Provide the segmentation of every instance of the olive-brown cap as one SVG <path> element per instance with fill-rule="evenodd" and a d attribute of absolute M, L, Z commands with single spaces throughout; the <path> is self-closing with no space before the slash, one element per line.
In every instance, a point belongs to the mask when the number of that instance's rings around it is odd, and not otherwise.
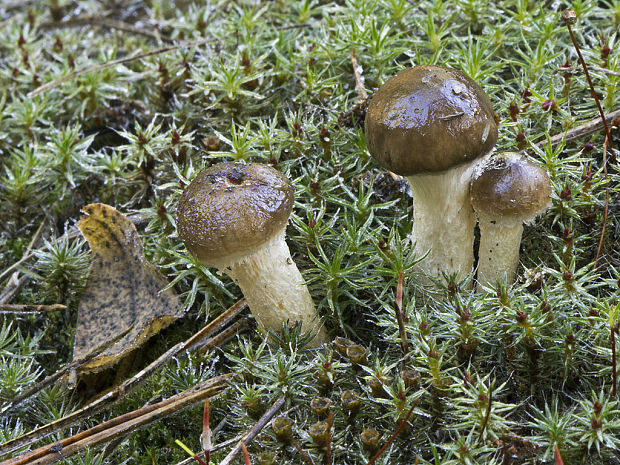
<path fill-rule="evenodd" d="M 545 210 L 550 203 L 551 187 L 549 178 L 545 170 L 517 153 L 509 152 L 499 154 L 489 159 L 482 165 L 477 167 L 471 182 L 470 192 L 473 209 L 479 214 L 495 217 L 510 218 L 524 222 L 530 221 Z"/>
<path fill-rule="evenodd" d="M 179 202 L 177 216 L 177 226 L 178 234 L 190 252 L 203 263 L 212 266 L 217 266 L 229 257 L 234 260 L 253 252 L 285 227 L 292 210 L 294 198 L 293 189 L 288 180 L 284 175 L 268 166 L 260 164 L 249 164 L 221 163 L 213 166 L 199 173 L 185 189 Z"/>
<path fill-rule="evenodd" d="M 477 83 L 460 71 L 440 66 L 424 65 L 402 70 L 386 82 L 373 96 L 368 107 L 365 122 L 366 143 L 371 155 L 390 170 L 404 176 L 442 171 L 475 159 L 491 150 L 496 143 L 498 132 L 492 105 L 488 97 Z"/>

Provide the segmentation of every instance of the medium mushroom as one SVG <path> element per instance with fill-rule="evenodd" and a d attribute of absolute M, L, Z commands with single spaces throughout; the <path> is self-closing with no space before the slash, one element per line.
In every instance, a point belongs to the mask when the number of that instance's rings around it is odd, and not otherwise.
<path fill-rule="evenodd" d="M 419 269 L 432 277 L 441 277 L 442 273 L 453 275 L 460 281 L 472 271 L 475 218 L 469 199 L 469 185 L 473 167 L 478 160 L 491 152 L 497 140 L 497 124 L 490 100 L 481 88 L 470 78 L 460 71 L 440 66 L 416 66 L 401 71 L 387 81 L 375 94 L 370 102 L 365 119 L 365 132 L 369 153 L 391 171 L 406 177 L 412 189 L 414 222 L 411 237 L 420 257 L 429 252 L 419 264 Z"/>
<path fill-rule="evenodd" d="M 550 203 L 551 187 L 549 178 L 545 170 L 517 153 L 509 152 L 497 155 L 477 167 L 473 176 L 470 190 L 471 202 L 479 221 L 480 235 L 479 258 L 477 276 L 477 290 L 481 291 L 484 285 L 496 285 L 505 278 L 508 285 L 514 281 L 519 260 L 519 251 L 524 223 L 530 223 L 539 215 L 545 211 Z"/>
<path fill-rule="evenodd" d="M 285 230 L 293 205 L 293 189 L 284 175 L 265 165 L 222 163 L 200 172 L 186 188 L 179 202 L 177 222 L 178 234 L 190 252 L 202 263 L 227 274 L 239 285 L 261 330 L 281 331 L 284 322 L 301 322 L 303 331 L 317 333 L 311 344 L 319 345 L 327 340 L 325 331 L 316 315 L 316 310 L 303 278 L 291 257 L 289 249 L 285 241 Z"/>

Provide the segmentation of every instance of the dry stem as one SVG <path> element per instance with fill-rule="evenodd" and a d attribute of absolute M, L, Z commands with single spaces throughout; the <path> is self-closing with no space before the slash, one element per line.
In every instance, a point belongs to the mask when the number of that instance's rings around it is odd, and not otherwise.
<path fill-rule="evenodd" d="M 169 415 L 196 402 L 220 393 L 225 388 L 227 383 L 234 375 L 227 374 L 210 379 L 159 403 L 147 406 L 120 416 L 63 440 L 51 446 L 47 445 L 0 463 L 0 465 L 43 465 L 62 460 L 88 447 L 93 447 L 121 436 L 158 419 Z"/>
<path fill-rule="evenodd" d="M 264 428 L 271 421 L 273 417 L 279 410 L 283 406 L 286 398 L 282 395 L 258 421 L 247 434 L 245 434 L 235 447 L 231 451 L 220 463 L 219 465 L 230 465 L 236 456 L 241 452 L 242 448 L 241 443 L 249 444 Z"/>
<path fill-rule="evenodd" d="M 167 361 L 182 351 L 191 348 L 199 341 L 217 331 L 242 311 L 246 306 L 245 300 L 241 299 L 217 318 L 187 340 L 174 346 L 145 368 L 103 396 L 78 410 L 68 415 L 29 432 L 12 440 L 0 445 L 0 456 L 6 454 L 44 438 L 58 431 L 100 411 L 109 404 L 123 397 L 128 391 L 136 386 Z"/>

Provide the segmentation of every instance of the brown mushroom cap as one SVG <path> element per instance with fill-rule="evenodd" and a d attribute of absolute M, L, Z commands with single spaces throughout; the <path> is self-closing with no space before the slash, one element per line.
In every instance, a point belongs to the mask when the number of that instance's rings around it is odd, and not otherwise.
<path fill-rule="evenodd" d="M 199 173 L 184 191 L 178 205 L 177 222 L 178 234 L 190 252 L 203 263 L 207 264 L 231 257 L 238 258 L 248 254 L 269 241 L 276 233 L 284 228 L 292 211 L 294 197 L 292 187 L 285 176 L 272 168 L 262 164 L 245 164 L 223 163 L 211 167 Z"/>
<path fill-rule="evenodd" d="M 365 119 L 365 130 L 367 146 L 371 154 L 390 170 L 404 176 L 442 171 L 475 159 L 494 148 L 498 136 L 494 112 L 488 97 L 477 83 L 460 71 L 444 67 L 429 65 L 404 69 L 388 80 L 375 94 L 370 102 Z"/>
<path fill-rule="evenodd" d="M 525 222 L 531 220 L 544 211 L 550 202 L 551 186 L 549 178 L 545 170 L 531 162 L 517 153 L 508 152 L 497 155 L 478 168 L 472 179 L 470 190 L 472 205 L 477 213 L 492 216 L 520 219 Z"/>

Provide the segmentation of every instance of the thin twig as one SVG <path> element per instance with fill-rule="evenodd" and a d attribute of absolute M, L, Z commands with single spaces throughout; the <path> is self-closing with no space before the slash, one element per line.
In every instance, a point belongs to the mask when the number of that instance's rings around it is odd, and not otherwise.
<path fill-rule="evenodd" d="M 247 324 L 249 321 L 249 317 L 244 317 L 219 333 L 216 336 L 198 344 L 193 348 L 199 351 L 199 353 L 204 353 L 212 348 L 220 346 L 235 335 L 242 332 L 248 328 Z"/>
<path fill-rule="evenodd" d="M 0 304 L 5 304 L 11 301 L 11 300 L 16 294 L 19 290 L 30 278 L 28 275 L 24 275 L 20 276 L 20 272 L 15 271 L 11 277 L 0 295 Z"/>
<path fill-rule="evenodd" d="M 133 324 L 125 330 L 114 337 L 95 348 L 81 358 L 66 365 L 51 375 L 50 375 L 13 399 L 9 403 L 2 406 L 0 413 L 3 414 L 10 409 L 15 407 L 25 400 L 39 392 L 46 387 L 50 385 L 62 376 L 71 370 L 80 367 L 100 354 L 131 331 L 134 325 Z M 0 452 L 3 450 L 0 447 Z"/>
<path fill-rule="evenodd" d="M 189 48 L 199 46 L 215 40 L 213 37 L 201 40 L 164 47 L 130 56 L 91 66 L 75 70 L 55 80 L 41 86 L 27 94 L 27 98 L 32 98 L 61 84 L 76 77 L 89 73 L 97 72 L 110 67 L 164 53 L 182 48 Z"/>
<path fill-rule="evenodd" d="M 136 429 L 175 412 L 207 397 L 211 397 L 219 393 L 226 388 L 228 381 L 235 375 L 227 374 L 210 379 L 159 403 L 147 406 L 112 419 L 77 434 L 52 445 L 46 445 L 39 448 L 3 462 L 0 465 L 43 465 L 62 460 L 88 447 L 92 447 L 126 434 Z"/>
<path fill-rule="evenodd" d="M 4 455 L 39 440 L 82 420 L 82 419 L 100 411 L 109 404 L 124 396 L 128 391 L 136 386 L 158 368 L 177 354 L 192 347 L 203 338 L 217 331 L 246 307 L 245 299 L 241 299 L 221 315 L 187 340 L 174 346 L 161 356 L 139 372 L 103 396 L 78 410 L 64 417 L 42 426 L 0 445 L 0 456 Z"/>
<path fill-rule="evenodd" d="M 541 140 L 535 144 L 539 147 L 543 147 L 548 143 L 553 146 L 563 141 L 571 141 L 595 133 L 604 127 L 600 116 L 593 119 L 562 133 L 555 135 L 548 139 Z M 607 123 L 611 123 L 613 119 L 620 116 L 620 109 L 618 109 L 605 115 L 605 120 Z"/>
<path fill-rule="evenodd" d="M 32 238 L 30 242 L 21 258 L 16 262 L 3 271 L 0 275 L 0 280 L 10 273 L 14 269 L 23 263 L 32 256 L 32 252 L 37 243 L 41 236 L 42 232 L 44 228 L 47 223 L 47 217 L 41 223 Z"/>
<path fill-rule="evenodd" d="M 369 461 L 366 465 L 372 465 L 381 456 L 402 430 L 408 421 L 418 403 L 419 399 L 420 398 L 416 399 L 408 412 L 397 428 L 394 432 L 386 442 Z"/>
<path fill-rule="evenodd" d="M 53 312 L 63 310 L 67 308 L 67 306 L 62 304 L 41 305 L 29 304 L 0 304 L 0 313 L 8 313 L 31 314 Z"/>
<path fill-rule="evenodd" d="M 593 84 L 587 66 L 573 33 L 571 26 L 572 21 L 568 18 L 574 17 L 576 18 L 575 12 L 571 10 L 565 10 L 562 14 L 563 17 L 573 44 L 578 56 L 587 80 L 592 95 L 596 103 L 605 131 L 606 137 L 610 139 L 610 133 L 604 113 Z M 611 152 L 613 153 L 613 146 L 611 140 L 609 140 L 609 147 Z"/>
<path fill-rule="evenodd" d="M 353 48 L 350 53 L 350 58 L 355 78 L 356 86 L 356 91 L 359 99 L 364 100 L 368 98 L 368 95 L 365 89 L 364 83 L 361 74 L 360 70 L 361 68 L 358 64 L 355 53 Z"/>
<path fill-rule="evenodd" d="M 620 76 L 620 72 L 596 66 L 591 65 L 587 67 L 593 71 L 602 72 L 602 73 L 616 76 Z M 567 72 L 571 73 L 582 69 L 579 67 L 570 67 L 560 66 L 557 71 L 563 72 Z"/>
<path fill-rule="evenodd" d="M 285 403 L 285 398 L 283 394 L 258 421 L 247 434 L 245 434 L 241 440 L 220 463 L 219 465 L 230 465 L 241 450 L 241 443 L 249 444 L 270 422 L 275 415 Z"/>
<path fill-rule="evenodd" d="M 151 30 L 139 29 L 130 24 L 120 21 L 110 19 L 91 16 L 86 16 L 82 17 L 77 17 L 62 21 L 54 21 L 42 23 L 40 27 L 43 28 L 59 28 L 64 27 L 87 26 L 89 25 L 102 27 L 110 29 L 116 29 L 138 35 L 142 35 L 150 38 L 154 40 L 160 40 L 165 42 L 172 43 L 174 40 Z"/>

